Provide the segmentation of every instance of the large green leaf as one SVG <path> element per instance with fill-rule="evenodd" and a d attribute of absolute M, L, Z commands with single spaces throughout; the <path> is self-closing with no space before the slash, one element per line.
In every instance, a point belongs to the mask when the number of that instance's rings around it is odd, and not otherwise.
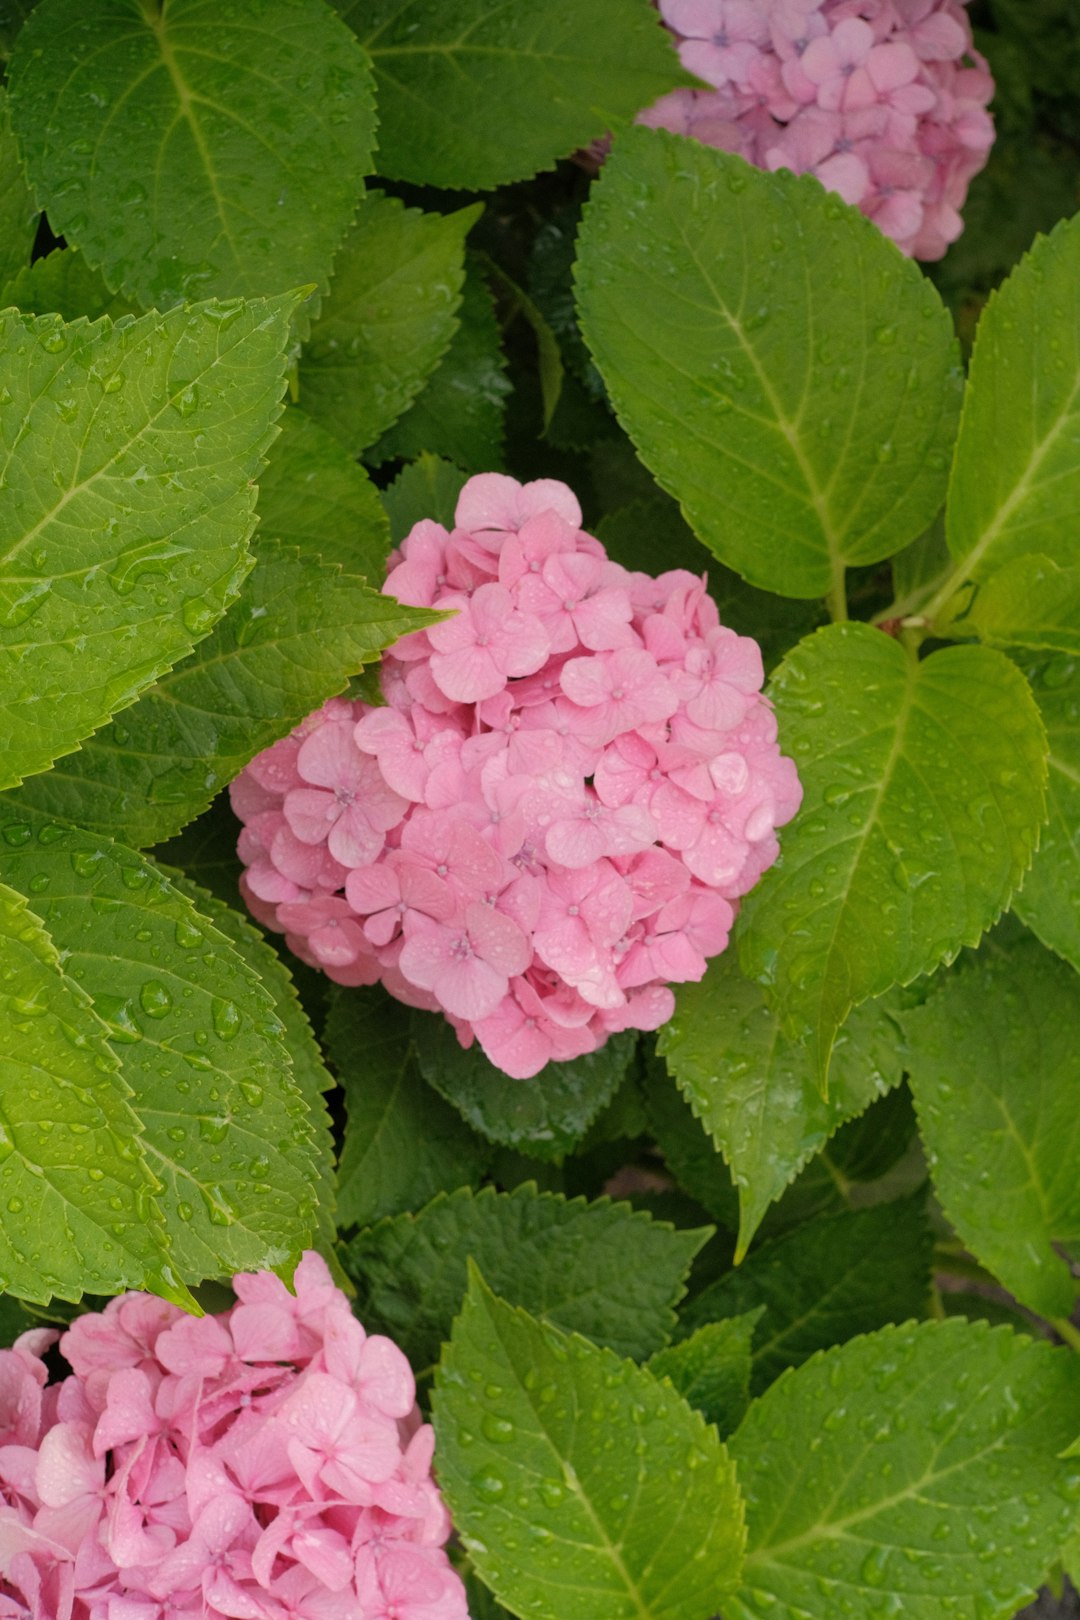
<path fill-rule="evenodd" d="M 731 1463 L 716 1434 L 669 1386 L 603 1348 L 545 1325 L 494 1297 L 476 1273 L 437 1377 L 435 1413 L 440 1483 L 465 1546 L 487 1585 L 516 1612 L 550 1620 L 708 1620 L 737 1582 L 743 1541 L 742 1504 Z"/>
<path fill-rule="evenodd" d="M 102 314 L 115 320 L 126 314 L 138 314 L 137 307 L 123 295 L 111 293 L 99 271 L 91 267 L 83 255 L 73 248 L 58 248 L 20 269 L 0 290 L 0 306 L 13 306 L 27 313 L 57 313 L 70 323 L 83 316 L 95 321 Z"/>
<path fill-rule="evenodd" d="M 699 539 L 752 583 L 786 596 L 814 597 L 842 587 L 844 566 L 883 559 L 920 534 L 942 503 L 962 383 L 952 323 L 930 282 L 865 217 L 824 192 L 815 179 L 753 170 L 741 158 L 664 132 L 638 129 L 620 135 L 584 215 L 576 274 L 583 330 L 620 419 L 660 484 L 678 498 Z"/>
<path fill-rule="evenodd" d="M 75 1301 L 87 1290 L 106 1293 L 147 1286 L 176 1297 L 177 1282 L 167 1259 L 164 1227 L 153 1206 L 154 1182 L 142 1150 L 139 1123 L 100 1018 L 96 1016 L 85 991 L 60 962 L 53 942 L 22 897 L 0 882 L 0 1256 L 0 1288 L 41 1303 L 55 1295 Z M 2 856 L 12 854 L 10 825 L 3 830 Z"/>
<path fill-rule="evenodd" d="M 740 1214 L 737 1260 L 742 1258 L 769 1205 L 844 1121 L 856 1116 L 903 1077 L 896 1022 L 877 1001 L 853 1011 L 836 1040 L 828 1098 L 823 1098 L 805 1048 L 786 1039 L 758 984 L 744 978 L 731 951 L 713 961 L 700 983 L 678 986 L 674 1017 L 660 1033 L 658 1047 L 691 1107 L 724 1156 L 739 1190 Z"/>
<path fill-rule="evenodd" d="M 10 786 L 64 754 L 193 648 L 234 598 L 250 565 L 245 543 L 252 529 L 256 478 L 279 410 L 288 322 L 295 299 L 291 296 L 247 303 L 207 304 L 134 320 L 63 323 L 59 316 L 0 315 L 0 505 L 4 532 L 0 554 L 0 785 Z"/>
<path fill-rule="evenodd" d="M 1049 739 L 1048 822 L 1043 829 L 1033 863 L 1013 904 L 1014 911 L 1039 938 L 1080 970 L 1080 659 L 1061 655 L 1026 666 Z"/>
<path fill-rule="evenodd" d="M 1008 903 L 1029 864 L 1045 809 L 1046 737 L 1029 687 L 1004 654 L 978 646 L 945 648 L 917 662 L 896 641 L 865 624 L 827 626 L 793 649 L 771 684 L 784 746 L 794 756 L 805 789 L 801 814 L 784 836 L 782 858 L 744 903 L 741 944 L 743 966 L 764 984 L 791 1037 L 808 1034 L 814 1067 L 824 1077 L 835 1035 L 853 1005 L 932 969 L 978 939 Z"/>
<path fill-rule="evenodd" d="M 814 1620 L 874 1620 L 883 1614 L 903 1615 L 905 1620 L 1007 1620 L 1035 1593 L 1076 1518 L 1080 1472 L 1058 1456 L 1080 1428 L 1080 1384 L 1067 1354 L 1001 1328 L 955 1320 L 890 1328 L 829 1351 L 773 1386 L 749 1411 L 730 1443 L 747 1503 L 748 1545 L 741 1591 L 724 1605 L 725 1620 L 759 1620 L 783 1614 Z"/>
<path fill-rule="evenodd" d="M 12 132 L 6 91 L 0 89 L 0 289 L 29 263 L 38 225 L 40 213 L 26 184 Z"/>
<path fill-rule="evenodd" d="M 166 6 L 129 0 L 41 0 L 19 37 L 10 66 L 12 117 L 32 185 L 54 228 L 103 270 L 109 283 L 148 306 L 167 307 L 183 298 L 258 294 L 327 279 L 331 260 L 353 214 L 371 158 L 375 124 L 370 66 L 354 38 L 321 0 L 246 0 L 243 8 L 228 13 L 212 0 L 170 0 Z"/>
<path fill-rule="evenodd" d="M 358 1311 L 369 1330 L 391 1334 L 418 1370 L 434 1364 L 467 1289 L 466 1262 L 471 1257 L 501 1296 L 568 1331 L 575 1331 L 637 1361 L 649 1356 L 670 1339 L 690 1262 L 712 1230 L 682 1231 L 605 1199 L 592 1203 L 539 1192 L 530 1182 L 507 1194 L 487 1188 L 475 1196 L 468 1188 L 439 1197 L 416 1215 L 403 1214 L 353 1238 L 344 1260 L 358 1287 Z"/>
<path fill-rule="evenodd" d="M 408 1010 L 379 990 L 368 989 L 336 997 L 326 1027 L 326 1043 L 344 1090 L 347 1119 L 339 1168 L 338 1213 L 341 1227 L 367 1226 L 379 1220 L 426 1204 L 436 1193 L 479 1182 L 491 1150 L 425 1082 L 417 1065 Z"/>
<path fill-rule="evenodd" d="M 494 1067 L 477 1043 L 465 1051 L 450 1025 L 440 1014 L 418 1013 L 412 1019 L 418 1061 L 425 1080 L 457 1109 L 466 1122 L 488 1139 L 543 1159 L 558 1159 L 573 1148 L 616 1093 L 625 1076 L 637 1043 L 634 1031 L 612 1035 L 600 1049 L 568 1062 L 550 1062 L 525 1085 Z"/>
<path fill-rule="evenodd" d="M 327 562 L 339 564 L 346 573 L 363 575 L 376 588 L 381 584 L 390 547 L 389 525 L 380 496 L 363 468 L 352 458 L 339 441 L 297 407 L 289 405 L 280 417 L 281 434 L 272 447 L 259 481 L 258 512 L 260 533 Z"/>
<path fill-rule="evenodd" d="M 289 732 L 399 636 L 432 620 L 430 613 L 404 607 L 333 566 L 266 541 L 257 545 L 257 564 L 228 613 L 187 659 L 170 671 L 120 719 L 106 726 L 53 770 L 27 781 L 19 798 L 45 812 L 106 833 L 119 826 L 132 846 L 145 847 L 168 839 L 200 813 L 255 754 Z"/>
<path fill-rule="evenodd" d="M 788 1368 L 802 1364 L 814 1352 L 889 1323 L 924 1314 L 929 1300 L 932 1236 L 919 1199 L 908 1199 L 866 1210 L 819 1218 L 753 1251 L 743 1264 L 703 1290 L 682 1312 L 683 1330 L 766 1307 L 755 1335 L 751 1389 L 758 1393 Z"/>
<path fill-rule="evenodd" d="M 457 327 L 456 315 L 464 277 L 464 238 L 482 210 L 479 204 L 448 214 L 427 214 L 405 206 L 397 199 L 372 192 L 363 203 L 335 260 L 332 286 L 301 353 L 299 368 L 299 401 L 307 413 L 323 425 L 355 456 L 366 449 L 407 409 L 448 348 Z"/>
<path fill-rule="evenodd" d="M 670 39 L 643 0 L 594 0 L 585 8 L 573 0 L 510 0 L 493 8 L 486 0 L 441 0 L 436 8 L 417 0 L 333 0 L 369 50 L 375 69 L 380 118 L 379 171 L 395 178 L 450 187 L 480 189 L 523 179 L 632 119 L 639 110 L 678 85 L 697 83 L 681 70 Z"/>
<path fill-rule="evenodd" d="M 1016 939 L 991 937 L 976 958 L 966 960 L 948 975 L 924 1004 L 902 1016 L 909 1047 L 906 1056 L 922 1134 L 942 1207 L 964 1243 L 1024 1305 L 1044 1316 L 1070 1316 L 1078 1292 L 1069 1266 L 1053 1245 L 1080 1242 L 1080 1049 L 1075 1038 L 1080 1025 L 1080 976 L 1028 935 Z"/>
<path fill-rule="evenodd" d="M 335 1087 L 288 967 L 260 930 L 241 912 L 225 903 L 179 873 L 169 871 L 168 878 L 218 930 L 257 977 L 271 998 L 291 1065 L 291 1076 L 307 1107 L 311 1127 L 315 1174 L 314 1188 L 318 1198 L 315 1235 L 319 1249 L 335 1269 L 340 1268 L 336 1256 L 336 1190 L 335 1149 L 332 1123 L 326 1097 Z"/>
<path fill-rule="evenodd" d="M 119 1057 L 142 1128 L 146 1162 L 163 1186 L 157 1201 L 165 1217 L 174 1266 L 187 1281 L 279 1264 L 298 1252 L 310 1235 L 316 1202 L 309 1107 L 297 1088 L 272 997 L 224 936 L 152 863 L 100 836 L 63 827 L 20 807 L 5 806 L 0 827 L 0 879 L 30 896 L 65 957 L 65 969 L 90 996 Z"/>
<path fill-rule="evenodd" d="M 979 324 L 949 491 L 946 532 L 950 550 L 966 576 L 982 581 L 1014 557 L 1037 553 L 1062 565 L 1075 564 L 1079 534 L 1076 515 L 1080 505 L 1080 463 L 1074 446 L 1080 427 L 1080 215 L 1040 239 L 988 302 Z"/>
<path fill-rule="evenodd" d="M 466 277 L 459 314 L 459 326 L 447 351 L 410 409 L 396 422 L 365 457 L 373 465 L 396 458 L 409 459 L 430 451 L 474 472 L 491 471 L 502 466 L 503 424 L 507 396 L 511 391 L 492 298 L 478 270 L 472 269 Z"/>

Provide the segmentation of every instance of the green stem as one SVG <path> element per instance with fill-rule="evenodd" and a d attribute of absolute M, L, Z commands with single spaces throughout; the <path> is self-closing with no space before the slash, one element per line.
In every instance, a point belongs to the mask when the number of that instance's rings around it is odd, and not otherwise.
<path fill-rule="evenodd" d="M 832 621 L 836 623 L 846 622 L 849 616 L 846 593 L 845 578 L 846 569 L 843 563 L 840 559 L 834 566 L 833 579 L 826 601 Z"/>
<path fill-rule="evenodd" d="M 1048 1318 L 1049 1324 L 1062 1340 L 1074 1350 L 1080 1352 L 1080 1330 L 1072 1322 L 1065 1318 Z"/>

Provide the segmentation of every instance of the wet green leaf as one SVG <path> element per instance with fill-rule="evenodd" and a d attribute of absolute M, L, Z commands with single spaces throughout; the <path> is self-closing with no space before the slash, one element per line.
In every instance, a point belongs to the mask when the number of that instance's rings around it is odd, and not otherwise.
<path fill-rule="evenodd" d="M 364 200 L 334 262 L 332 286 L 302 350 L 298 370 L 300 405 L 356 456 L 373 444 L 407 409 L 447 351 L 455 333 L 464 275 L 464 238 L 482 210 L 478 204 L 447 215 L 424 213 L 375 192 Z"/>
<path fill-rule="evenodd" d="M 730 1443 L 746 1498 L 748 1545 L 741 1589 L 724 1604 L 725 1620 L 760 1620 L 786 1612 L 817 1620 L 869 1620 L 890 1610 L 911 1620 L 1007 1620 L 1035 1594 L 1075 1519 L 1080 1476 L 1059 1454 L 1080 1427 L 1080 1389 L 1069 1354 L 1004 1329 L 955 1320 L 889 1328 L 826 1352 L 773 1386 L 749 1411 Z"/>
<path fill-rule="evenodd" d="M 762 983 L 790 1038 L 807 1036 L 813 1069 L 824 1078 L 835 1035 L 854 1005 L 925 973 L 978 939 L 1009 902 L 1031 859 L 1045 811 L 1046 737 L 1028 685 L 1003 653 L 976 646 L 946 648 L 917 663 L 897 642 L 865 624 L 832 625 L 799 644 L 780 667 L 772 683 L 782 745 L 795 759 L 805 791 L 801 813 L 781 836 L 783 856 L 743 904 L 740 950 L 744 969 Z"/>
<path fill-rule="evenodd" d="M 572 0 L 519 0 L 493 8 L 483 0 L 441 0 L 435 9 L 413 0 L 333 0 L 369 51 L 375 69 L 379 109 L 379 167 L 386 176 L 442 186 L 481 189 L 523 179 L 632 119 L 639 110 L 678 85 L 697 83 L 680 68 L 671 41 L 643 0 L 595 0 L 585 9 Z"/>
<path fill-rule="evenodd" d="M 167 1293 L 162 1281 L 168 1264 L 164 1226 L 153 1204 L 154 1178 L 148 1167 L 138 1120 L 116 1056 L 109 1050 L 105 1026 L 67 963 L 62 969 L 56 949 L 41 921 L 20 895 L 0 881 L 0 1188 L 0 1275 L 4 1289 L 41 1304 L 55 1296 L 77 1301 L 84 1291 L 116 1292 L 145 1286 Z M 28 825 L 10 822 L 3 828 L 0 856 L 13 854 L 12 838 L 34 837 Z"/>
<path fill-rule="evenodd" d="M 738 1425 L 748 1406 L 754 1330 L 762 1311 L 758 1308 L 743 1315 L 705 1324 L 680 1342 L 660 1350 L 649 1359 L 648 1369 L 655 1377 L 667 1377 L 679 1394 L 725 1437 Z"/>
<path fill-rule="evenodd" d="M 896 1025 L 888 1010 L 875 1001 L 853 1011 L 838 1036 L 834 1050 L 828 1096 L 823 1098 L 806 1048 L 784 1038 L 777 1015 L 766 1005 L 762 988 L 742 975 L 731 951 L 713 961 L 701 983 L 678 986 L 675 1015 L 659 1034 L 658 1047 L 691 1107 L 728 1163 L 740 1197 L 739 1257 L 744 1254 L 768 1207 L 841 1124 L 864 1111 L 874 1099 L 900 1082 L 903 1070 Z"/>
<path fill-rule="evenodd" d="M 932 1240 L 920 1198 L 887 1203 L 872 1209 L 819 1217 L 753 1250 L 741 1265 L 711 1284 L 688 1304 L 681 1319 L 685 1331 L 764 1306 L 765 1312 L 755 1334 L 751 1391 L 758 1394 L 788 1368 L 798 1366 L 816 1351 L 890 1323 L 924 1315 L 929 1301 Z"/>
<path fill-rule="evenodd" d="M 1070 1316 L 1076 1297 L 1076 1281 L 1054 1245 L 1080 1242 L 1080 1054 L 1075 1037 L 1080 1024 L 1080 976 L 1028 934 L 1014 940 L 990 938 L 976 957 L 966 958 L 941 980 L 923 1005 L 903 1014 L 908 1066 L 922 1135 L 943 1209 L 966 1246 L 1025 1305 L 1044 1316 Z"/>
<path fill-rule="evenodd" d="M 388 522 L 380 496 L 364 469 L 351 457 L 338 440 L 296 406 L 288 406 L 280 419 L 281 435 L 272 446 L 259 480 L 258 512 L 260 537 L 269 537 L 328 563 L 338 563 L 346 574 L 361 574 L 376 589 L 381 586 L 390 545 Z"/>
<path fill-rule="evenodd" d="M 1031 866 L 1013 903 L 1013 910 L 1042 941 L 1080 969 L 1080 659 L 1059 655 L 1025 664 L 1049 740 L 1048 819 Z"/>
<path fill-rule="evenodd" d="M 504 1300 L 639 1361 L 664 1345 L 675 1327 L 674 1307 L 682 1297 L 689 1265 L 711 1230 L 682 1231 L 620 1203 L 566 1199 L 526 1183 L 509 1194 L 486 1188 L 475 1195 L 467 1188 L 437 1198 L 416 1214 L 403 1214 L 353 1238 L 344 1260 L 358 1287 L 357 1310 L 368 1329 L 392 1335 L 418 1370 L 434 1365 L 467 1290 L 466 1260 L 472 1258 Z"/>
<path fill-rule="evenodd" d="M 715 1432 L 670 1387 L 605 1349 L 545 1325 L 494 1297 L 476 1272 L 436 1379 L 435 1417 L 441 1486 L 476 1569 L 500 1600 L 541 1620 L 707 1620 L 737 1582 L 743 1541 L 742 1505 L 732 1466 Z"/>
<path fill-rule="evenodd" d="M 29 896 L 65 957 L 65 969 L 90 996 L 123 1068 L 142 1131 L 145 1160 L 163 1188 L 154 1201 L 165 1217 L 173 1265 L 187 1282 L 280 1264 L 300 1250 L 311 1234 L 316 1202 L 311 1124 L 308 1106 L 296 1085 L 273 998 L 226 938 L 151 862 L 104 837 L 71 829 L 6 802 L 0 809 L 0 878 Z M 12 829 L 26 826 L 32 836 L 14 843 Z"/>
<path fill-rule="evenodd" d="M 102 269 L 109 284 L 130 293 L 145 307 L 166 308 L 184 298 L 261 294 L 312 282 L 325 285 L 333 255 L 352 217 L 373 152 L 375 123 L 371 68 L 352 35 L 320 0 L 246 0 L 241 12 L 228 13 L 214 0 L 169 0 L 167 7 L 99 0 L 41 0 L 18 39 L 9 68 L 13 122 L 33 188 L 56 230 Z"/>
<path fill-rule="evenodd" d="M 425 452 L 434 453 L 474 472 L 498 470 L 502 465 L 503 423 L 507 396 L 511 390 L 492 298 L 479 271 L 474 268 L 466 275 L 458 317 L 459 325 L 447 351 L 410 408 L 364 456 L 372 466 L 396 458 L 411 459 Z"/>
<path fill-rule="evenodd" d="M 813 178 L 754 170 L 742 158 L 657 130 L 636 129 L 620 134 L 584 215 L 576 275 L 583 331 L 621 421 L 660 484 L 678 499 L 698 539 L 751 583 L 786 596 L 816 598 L 842 583 L 845 566 L 876 561 L 905 546 L 931 522 L 944 496 L 962 383 L 952 323 L 930 282 L 859 213 L 824 192 Z"/>
<path fill-rule="evenodd" d="M 279 410 L 288 322 L 294 297 L 226 305 L 210 303 L 134 320 L 64 323 L 59 316 L 0 315 L 0 441 L 9 447 L 2 493 L 4 538 L 0 545 L 0 783 L 9 787 L 63 755 L 141 692 L 205 636 L 235 597 L 251 565 L 246 543 L 254 523 L 254 486 Z"/>
<path fill-rule="evenodd" d="M 338 1213 L 342 1229 L 365 1225 L 426 1204 L 436 1193 L 478 1183 L 489 1157 L 489 1146 L 468 1129 L 456 1111 L 434 1094 L 419 1072 L 408 1011 L 380 990 L 366 988 L 336 997 L 326 1028 L 327 1047 L 345 1092 L 347 1120 L 339 1168 Z"/>
<path fill-rule="evenodd" d="M 0 289 L 29 264 L 39 220 L 40 212 L 27 185 L 12 132 L 6 91 L 0 89 Z M 0 307 L 13 301 L 8 294 L 0 300 Z"/>
<path fill-rule="evenodd" d="M 1080 465 L 1074 452 L 1080 418 L 1080 217 L 1059 224 L 1048 237 L 1039 239 L 986 306 L 978 328 L 948 497 L 946 530 L 949 548 L 963 575 L 982 582 L 1011 559 L 1036 553 L 1064 567 L 1076 564 L 1076 512 L 1080 502 Z"/>

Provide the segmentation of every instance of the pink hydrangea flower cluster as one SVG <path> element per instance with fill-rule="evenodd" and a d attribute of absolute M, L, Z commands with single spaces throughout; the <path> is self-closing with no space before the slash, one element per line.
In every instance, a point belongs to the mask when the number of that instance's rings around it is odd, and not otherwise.
<path fill-rule="evenodd" d="M 676 37 L 683 66 L 715 88 L 710 91 L 676 90 L 640 116 L 640 122 L 689 135 L 767 169 L 810 173 L 868 216 L 908 254 L 926 260 L 939 258 L 963 228 L 960 214 L 971 178 L 983 167 L 995 136 L 987 108 L 995 88 L 985 60 L 973 47 L 965 0 L 658 0 L 662 17 Z"/>
<path fill-rule="evenodd" d="M 222 1315 L 195 1318 L 151 1295 L 127 1294 L 76 1320 L 62 1337 L 46 1328 L 24 1333 L 0 1360 L 0 1616 L 35 1620 L 468 1620 L 464 1589 L 442 1549 L 451 1526 L 430 1472 L 434 1434 L 418 1418 L 412 1373 L 404 1356 L 389 1339 L 365 1334 L 319 1256 L 307 1252 L 295 1272 L 295 1296 L 270 1272 L 235 1277 L 236 1304 Z M 72 1375 L 50 1386 L 42 1356 L 57 1339 Z"/>
<path fill-rule="evenodd" d="M 476 1038 L 493 1063 L 517 1079 L 594 1050 L 615 1030 L 657 1028 L 674 1010 L 670 982 L 697 980 L 726 944 L 736 905 L 779 852 L 774 830 L 794 814 L 802 795 L 793 764 L 779 753 L 757 643 L 722 626 L 703 579 L 678 569 L 655 578 L 621 568 L 583 528 L 580 506 L 565 484 L 487 474 L 472 478 L 461 492 L 452 533 L 433 521 L 420 521 L 392 557 L 384 590 L 407 604 L 455 610 L 448 620 L 401 639 L 381 663 L 385 708 L 335 699 L 251 763 L 232 786 L 232 805 L 245 825 L 239 841 L 245 898 L 259 920 L 284 932 L 294 952 L 346 985 L 382 982 L 401 1002 L 446 1014 L 465 1047 Z"/>

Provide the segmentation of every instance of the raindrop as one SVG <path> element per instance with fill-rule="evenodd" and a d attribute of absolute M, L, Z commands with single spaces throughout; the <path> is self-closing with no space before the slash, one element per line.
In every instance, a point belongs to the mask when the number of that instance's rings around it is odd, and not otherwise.
<path fill-rule="evenodd" d="M 146 981 L 141 988 L 139 994 L 140 1004 L 147 1015 L 155 1019 L 163 1019 L 171 1011 L 173 1003 L 170 993 L 160 981 L 151 979 Z"/>

